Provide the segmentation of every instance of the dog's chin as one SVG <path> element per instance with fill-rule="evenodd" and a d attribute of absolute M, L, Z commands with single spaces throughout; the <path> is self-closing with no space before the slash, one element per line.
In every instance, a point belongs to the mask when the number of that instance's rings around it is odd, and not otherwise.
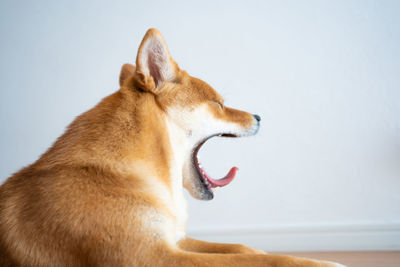
<path fill-rule="evenodd" d="M 204 183 L 202 179 L 196 170 L 194 166 L 191 166 L 189 171 L 185 173 L 184 171 L 183 180 L 183 185 L 188 191 L 193 198 L 200 200 L 211 200 L 214 198 L 214 194 L 211 188 L 208 188 Z"/>

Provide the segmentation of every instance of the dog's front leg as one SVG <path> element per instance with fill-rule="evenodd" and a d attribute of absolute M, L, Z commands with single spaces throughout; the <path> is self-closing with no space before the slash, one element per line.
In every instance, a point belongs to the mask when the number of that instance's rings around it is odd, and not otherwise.
<path fill-rule="evenodd" d="M 183 250 L 187 251 L 205 253 L 212 253 L 235 254 L 265 254 L 265 252 L 248 247 L 244 245 L 238 244 L 234 244 L 214 243 L 198 240 L 190 238 L 185 238 L 178 243 L 179 247 Z"/>
<path fill-rule="evenodd" d="M 267 254 L 229 254 L 209 253 L 205 253 L 182 251 L 177 250 L 173 251 L 168 251 L 170 252 L 157 254 L 163 256 L 158 258 L 153 257 L 154 262 L 149 262 L 148 266 L 167 267 L 171 266 L 178 267 L 207 267 L 211 266 L 226 267 L 303 267 L 345 267 L 345 266 L 337 263 L 314 260 L 281 255 Z"/>

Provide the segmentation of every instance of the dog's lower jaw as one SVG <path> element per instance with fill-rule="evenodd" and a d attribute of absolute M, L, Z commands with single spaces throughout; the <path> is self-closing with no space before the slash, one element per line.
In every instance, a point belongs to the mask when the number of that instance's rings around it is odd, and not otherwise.
<path fill-rule="evenodd" d="M 184 186 L 193 198 L 200 200 L 211 200 L 215 197 L 214 196 L 213 192 L 204 185 L 200 180 L 202 178 L 198 177 L 200 178 L 195 178 L 194 181 L 188 183 L 184 183 Z"/>
<path fill-rule="evenodd" d="M 200 200 L 212 200 L 214 196 L 213 192 L 202 182 L 202 179 L 195 168 L 194 164 L 193 164 L 191 159 L 188 159 L 185 164 L 183 170 L 183 186 L 190 194 L 193 198 Z"/>

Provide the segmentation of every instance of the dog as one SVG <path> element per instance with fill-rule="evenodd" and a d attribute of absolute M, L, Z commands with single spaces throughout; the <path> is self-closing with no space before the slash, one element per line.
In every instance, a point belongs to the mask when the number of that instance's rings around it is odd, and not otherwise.
<path fill-rule="evenodd" d="M 344 266 L 335 263 L 270 254 L 239 244 L 222 244 L 205 242 L 186 237 L 185 228 L 187 217 L 183 187 L 195 198 L 208 201 L 213 198 L 215 188 L 227 185 L 234 178 L 237 168 L 233 167 L 223 179 L 213 179 L 207 174 L 196 156 L 200 148 L 208 139 L 215 136 L 230 137 L 250 136 L 256 134 L 260 126 L 260 116 L 226 107 L 222 98 L 211 86 L 181 70 L 171 57 L 165 41 L 157 29 L 149 29 L 145 35 L 138 51 L 136 65 L 124 64 L 120 74 L 120 89 L 103 100 L 93 108 L 79 116 L 69 125 L 65 133 L 34 163 L 11 176 L 0 188 L 0 266 L 7 266 L 230 266 Z"/>

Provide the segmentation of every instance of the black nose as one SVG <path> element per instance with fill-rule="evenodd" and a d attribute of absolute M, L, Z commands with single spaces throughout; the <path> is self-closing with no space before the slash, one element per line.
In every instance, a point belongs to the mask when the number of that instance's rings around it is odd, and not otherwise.
<path fill-rule="evenodd" d="M 261 121 L 261 117 L 258 115 L 255 114 L 253 115 L 254 117 L 257 121 Z"/>

